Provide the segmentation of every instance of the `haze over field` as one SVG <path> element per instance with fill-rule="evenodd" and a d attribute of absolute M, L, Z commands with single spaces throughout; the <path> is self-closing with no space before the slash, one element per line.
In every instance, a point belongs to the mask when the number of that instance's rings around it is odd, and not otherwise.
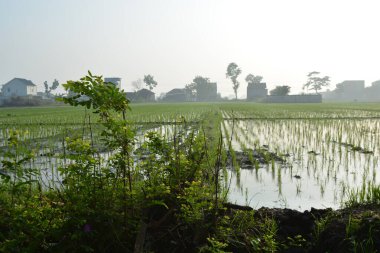
<path fill-rule="evenodd" d="M 379 4 L 375 1 L 280 0 L 255 1 L 233 0 L 191 0 L 175 1 L 166 0 L 134 1 L 112 0 L 53 1 L 45 0 L 0 0 L 0 86 L 15 77 L 30 79 L 43 90 L 43 81 L 57 78 L 61 83 L 69 79 L 78 79 L 91 69 L 92 73 L 123 77 L 122 86 L 127 91 L 132 90 L 131 82 L 151 73 L 159 83 L 154 91 L 158 94 L 177 87 L 184 87 L 197 75 L 205 76 L 218 83 L 218 90 L 224 96 L 233 95 L 232 84 L 225 76 L 227 65 L 235 61 L 243 71 L 239 78 L 241 85 L 238 91 L 238 97 L 246 97 L 246 84 L 244 79 L 247 74 L 262 75 L 270 90 L 277 85 L 290 85 L 294 94 L 301 91 L 308 72 L 316 70 L 331 77 L 333 89 L 338 82 L 349 79 L 365 79 L 367 85 L 380 78 L 378 67 L 380 38 L 377 25 Z"/>

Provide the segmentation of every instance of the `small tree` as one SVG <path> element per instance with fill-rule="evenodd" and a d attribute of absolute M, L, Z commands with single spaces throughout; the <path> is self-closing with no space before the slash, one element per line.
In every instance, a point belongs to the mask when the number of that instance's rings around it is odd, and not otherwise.
<path fill-rule="evenodd" d="M 148 86 L 149 90 L 153 90 L 153 88 L 157 86 L 157 82 L 155 81 L 153 76 L 151 75 L 145 75 L 144 78 L 144 80 L 143 80 L 146 85 Z"/>
<path fill-rule="evenodd" d="M 193 82 L 189 84 L 186 85 L 185 88 L 188 94 L 193 98 L 197 97 L 198 92 L 196 91 L 200 88 L 199 87 L 205 84 L 209 83 L 209 78 L 204 77 L 200 76 L 196 76 L 193 80 Z"/>
<path fill-rule="evenodd" d="M 200 76 L 196 76 L 193 80 L 193 83 L 197 85 L 201 85 L 209 82 L 210 81 L 209 78 Z"/>
<path fill-rule="evenodd" d="M 276 86 L 275 89 L 271 90 L 270 93 L 271 95 L 276 96 L 284 96 L 289 94 L 291 87 L 287 86 Z"/>
<path fill-rule="evenodd" d="M 227 68 L 226 77 L 230 79 L 232 79 L 231 80 L 233 84 L 233 88 L 235 95 L 236 101 L 237 99 L 237 91 L 240 85 L 240 84 L 237 79 L 240 74 L 241 74 L 241 70 L 236 63 L 230 63 Z"/>
<path fill-rule="evenodd" d="M 59 83 L 57 79 L 54 79 L 54 80 L 51 86 L 49 88 L 48 82 L 46 81 L 44 82 L 45 92 L 47 96 L 50 96 L 52 91 L 56 89 L 57 87 L 58 89 Z"/>
<path fill-rule="evenodd" d="M 320 72 L 314 71 L 312 72 L 311 72 L 307 75 L 308 79 L 306 84 L 304 84 L 303 88 L 305 88 L 306 87 L 308 91 L 311 87 L 312 90 L 315 90 L 316 93 L 324 87 L 330 85 L 330 78 L 329 76 L 319 77 Z"/>
<path fill-rule="evenodd" d="M 197 94 L 196 89 L 197 88 L 195 83 L 190 83 L 192 84 L 188 84 L 185 86 L 185 90 L 188 95 L 189 93 L 189 95 L 191 98 L 195 98 Z"/>
<path fill-rule="evenodd" d="M 255 76 L 252 74 L 248 74 L 245 79 L 245 81 L 249 84 L 257 84 L 261 83 L 261 82 L 263 78 L 262 76 Z"/>

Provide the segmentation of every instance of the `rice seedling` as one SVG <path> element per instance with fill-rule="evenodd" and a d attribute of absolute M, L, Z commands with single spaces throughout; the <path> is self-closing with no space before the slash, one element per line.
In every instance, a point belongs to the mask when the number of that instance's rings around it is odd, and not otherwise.
<path fill-rule="evenodd" d="M 232 140 L 239 144 L 235 146 L 246 152 L 249 160 L 253 158 L 246 150 L 257 150 L 263 146 L 273 147 L 276 153 L 289 154 L 286 158 L 288 166 L 281 170 L 282 185 L 291 184 L 291 173 L 289 168 L 295 169 L 300 172 L 303 181 L 307 181 L 307 189 L 303 189 L 299 186 L 298 192 L 306 192 L 305 196 L 312 196 L 323 206 L 338 207 L 341 203 L 334 193 L 340 191 L 338 181 L 344 182 L 345 188 L 352 188 L 366 181 L 370 176 L 376 181 L 376 171 L 378 167 L 376 155 L 379 151 L 378 143 L 380 138 L 377 131 L 379 127 L 379 120 L 376 113 L 378 109 L 370 110 L 364 105 L 360 105 L 355 109 L 351 105 L 349 110 L 339 105 L 332 105 L 336 109 L 327 108 L 323 105 L 311 105 L 301 109 L 294 106 L 288 106 L 280 110 L 274 105 L 266 105 L 266 109 L 261 105 L 250 105 L 246 104 L 232 105 L 235 115 L 241 122 L 236 124 L 237 133 Z M 249 178 L 250 192 L 259 192 L 262 187 L 277 183 L 273 171 L 273 161 L 263 154 L 271 166 L 270 174 L 270 180 L 260 182 L 254 179 L 258 177 Z M 226 133 L 228 131 L 230 122 L 228 113 L 224 113 Z M 267 206 L 275 206 L 268 197 Z M 314 195 L 316 191 L 320 192 L 320 196 Z M 265 174 L 266 169 L 258 171 Z M 292 199 L 291 193 L 286 198 Z M 253 166 L 257 169 L 261 166 Z M 283 193 L 287 194 L 283 187 Z M 361 174 L 361 178 L 356 177 Z"/>

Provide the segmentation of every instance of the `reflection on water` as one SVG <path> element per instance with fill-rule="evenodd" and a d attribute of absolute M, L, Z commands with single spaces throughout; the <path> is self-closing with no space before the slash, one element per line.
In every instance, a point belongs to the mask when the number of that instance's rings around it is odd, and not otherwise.
<path fill-rule="evenodd" d="M 371 182 L 379 183 L 379 177 L 377 176 L 379 151 L 379 133 L 380 121 L 376 119 L 353 119 L 293 120 L 261 120 L 260 119 L 237 121 L 226 120 L 223 124 L 225 135 L 232 136 L 231 141 L 234 150 L 255 149 L 266 145 L 269 150 L 287 158 L 285 163 L 275 163 L 267 165 L 261 165 L 259 169 L 243 169 L 238 172 L 231 170 L 230 201 L 240 204 L 248 204 L 253 207 L 285 207 L 302 210 L 310 209 L 311 207 L 322 208 L 328 207 L 337 208 L 341 205 L 350 189 L 361 187 L 363 183 Z"/>
<path fill-rule="evenodd" d="M 224 134 L 225 148 L 231 140 L 232 149 L 243 151 L 265 147 L 270 151 L 284 158 L 285 162 L 275 162 L 267 164 L 260 164 L 257 168 L 243 169 L 239 171 L 229 170 L 230 180 L 226 180 L 229 188 L 229 201 L 241 204 L 248 204 L 253 207 L 285 207 L 302 210 L 312 207 L 319 208 L 329 207 L 338 208 L 347 195 L 350 189 L 360 187 L 368 182 L 380 183 L 377 174 L 379 168 L 380 140 L 379 136 L 380 124 L 380 119 L 256 119 L 235 121 L 226 120 L 221 123 Z M 66 136 L 71 136 L 75 133 L 89 135 L 89 130 L 78 126 L 73 126 L 69 129 L 59 130 L 47 127 L 43 132 L 37 124 L 34 131 L 29 131 L 25 138 L 30 139 L 32 148 L 38 150 L 37 156 L 32 162 L 31 167 L 40 169 L 41 173 L 39 180 L 47 187 L 59 187 L 61 178 L 56 168 L 70 162 L 59 156 L 63 150 L 63 141 Z M 144 136 L 147 131 L 157 131 L 169 141 L 178 133 L 188 134 L 192 131 L 196 132 L 199 126 L 190 124 L 137 126 L 136 143 L 136 149 L 146 140 Z M 1 129 L 0 134 L 0 148 L 6 149 L 5 144 L 8 137 L 8 129 Z M 112 152 L 101 150 L 100 154 L 105 162 Z M 101 147 L 100 137 L 94 132 L 95 145 Z M 223 117 L 229 116 L 224 112 Z M 51 139 L 46 138 L 51 135 Z"/>
<path fill-rule="evenodd" d="M 89 134 L 90 130 L 77 127 L 75 133 L 66 130 L 59 132 L 49 132 L 50 135 L 41 134 L 34 136 L 34 132 L 27 131 L 23 129 L 19 130 L 22 135 L 20 135 L 20 141 L 24 141 L 23 146 L 35 151 L 34 158 L 22 164 L 26 168 L 33 168 L 39 172 L 31 178 L 38 181 L 44 189 L 62 188 L 62 175 L 58 168 L 65 167 L 69 164 L 75 162 L 68 158 L 67 149 L 66 137 L 74 138 L 74 136 L 79 136 L 83 134 L 81 138 L 90 142 L 97 152 L 94 155 L 100 158 L 100 166 L 108 166 L 109 158 L 115 154 L 115 151 L 110 150 L 106 150 L 101 136 L 99 135 L 100 131 L 95 131 L 92 133 L 93 139 Z M 169 142 L 173 140 L 173 135 L 180 135 L 185 137 L 194 131 L 196 132 L 195 124 L 169 124 L 159 125 L 155 124 L 149 125 L 144 125 L 135 125 L 135 148 L 137 149 L 147 140 L 145 134 L 152 131 L 158 133 Z M 7 145 L 10 129 L 3 129 L 0 133 L 0 151 L 8 149 Z M 10 177 L 14 176 L 12 172 L 6 172 Z M 0 160 L 5 159 L 1 156 L 2 152 L 0 152 Z"/>

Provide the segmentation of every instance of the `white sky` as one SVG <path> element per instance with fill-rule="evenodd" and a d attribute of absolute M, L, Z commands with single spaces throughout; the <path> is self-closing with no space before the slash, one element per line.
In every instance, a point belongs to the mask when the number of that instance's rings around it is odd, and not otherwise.
<path fill-rule="evenodd" d="M 78 79 L 86 74 L 87 70 L 106 76 L 117 76 L 122 78 L 122 88 L 132 91 L 131 82 L 151 73 L 159 84 L 154 91 L 158 94 L 176 87 L 184 87 L 197 75 L 205 76 L 218 83 L 218 90 L 224 97 L 233 93 L 231 82 L 225 76 L 227 65 L 235 61 L 241 68 L 239 97 L 246 97 L 246 85 L 244 79 L 247 74 L 262 75 L 270 90 L 277 85 L 290 85 L 294 94 L 300 92 L 308 72 L 315 70 L 332 77 L 332 89 L 336 83 L 351 79 L 365 80 L 367 86 L 380 78 L 378 63 L 380 59 L 380 43 L 379 20 L 380 1 L 322 0 L 146 0 L 129 1 L 125 0 L 0 0 L 0 85 L 16 77 L 27 78 L 39 85 L 42 92 L 45 79 L 51 83 L 55 77 L 61 82 Z"/>

